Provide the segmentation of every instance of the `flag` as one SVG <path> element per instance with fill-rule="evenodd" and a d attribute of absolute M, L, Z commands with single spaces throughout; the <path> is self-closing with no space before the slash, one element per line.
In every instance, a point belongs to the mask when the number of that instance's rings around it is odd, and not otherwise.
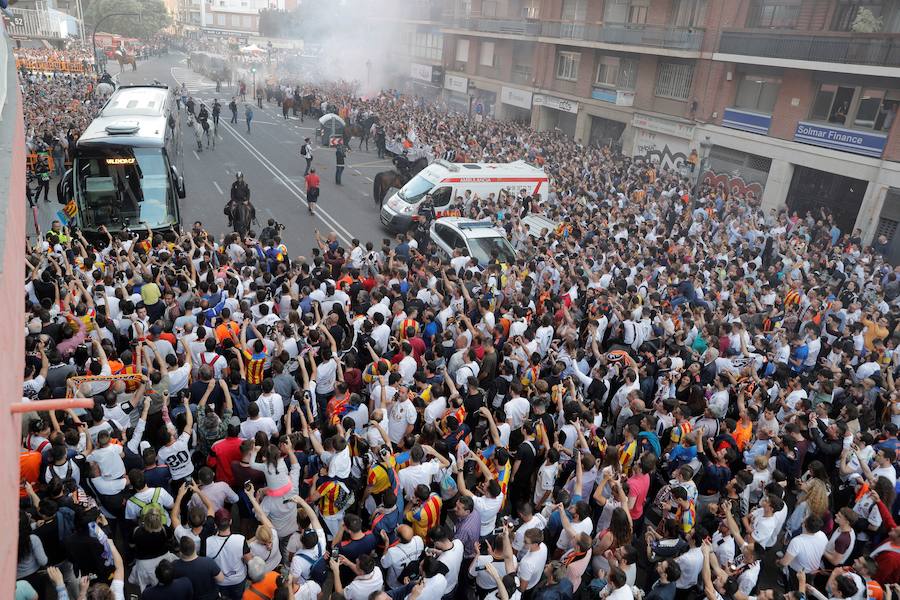
<path fill-rule="evenodd" d="M 77 216 L 78 210 L 75 200 L 71 200 L 63 207 L 63 213 L 67 216 L 68 220 L 74 218 L 76 214 Z"/>

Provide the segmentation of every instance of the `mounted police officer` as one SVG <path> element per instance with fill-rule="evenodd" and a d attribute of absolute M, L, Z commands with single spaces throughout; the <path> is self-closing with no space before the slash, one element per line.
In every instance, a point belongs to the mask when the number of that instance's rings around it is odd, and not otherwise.
<path fill-rule="evenodd" d="M 248 185 L 244 180 L 243 173 L 239 170 L 236 174 L 236 178 L 231 187 L 230 194 L 230 199 L 223 212 L 228 216 L 229 227 L 233 226 L 232 214 L 232 210 L 238 203 L 250 200 L 250 190 Z"/>

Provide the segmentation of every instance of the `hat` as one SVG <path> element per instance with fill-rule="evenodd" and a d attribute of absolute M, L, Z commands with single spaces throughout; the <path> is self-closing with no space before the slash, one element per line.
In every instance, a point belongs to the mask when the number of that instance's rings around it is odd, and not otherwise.
<path fill-rule="evenodd" d="M 226 422 L 227 426 L 240 427 L 241 423 L 240 418 L 236 416 L 231 416 Z"/>
<path fill-rule="evenodd" d="M 149 330 L 152 335 L 159 335 L 163 332 L 162 328 L 158 325 L 152 325 Z"/>

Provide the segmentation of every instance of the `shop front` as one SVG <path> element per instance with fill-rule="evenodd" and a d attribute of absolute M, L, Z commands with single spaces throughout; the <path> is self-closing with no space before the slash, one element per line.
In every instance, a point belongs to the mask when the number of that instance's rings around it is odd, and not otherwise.
<path fill-rule="evenodd" d="M 532 106 L 533 96 L 532 92 L 517 88 L 502 86 L 500 94 L 500 101 L 503 106 L 503 118 L 508 121 L 512 121 L 524 124 L 530 124 L 532 117 Z"/>
<path fill-rule="evenodd" d="M 596 146 L 608 146 L 614 150 L 621 150 L 621 137 L 625 130 L 627 123 L 614 120 L 594 115 L 590 115 L 590 121 L 589 144 Z"/>
<path fill-rule="evenodd" d="M 444 99 L 452 110 L 468 114 L 470 109 L 471 98 L 468 93 L 469 82 L 468 78 L 450 74 L 446 74 L 444 80 Z"/>
<path fill-rule="evenodd" d="M 408 80 L 410 89 L 414 94 L 426 97 L 433 98 L 439 96 L 441 92 L 441 87 L 442 73 L 441 69 L 428 65 L 416 63 L 411 63 L 410 67 L 409 80 Z"/>
<path fill-rule="evenodd" d="M 481 88 L 476 85 L 472 92 L 471 113 L 477 121 L 487 117 L 494 118 L 497 101 L 497 92 Z"/>
<path fill-rule="evenodd" d="M 541 111 L 538 120 L 538 129 L 543 130 L 557 129 L 574 139 L 577 125 L 577 117 L 580 106 L 578 102 L 542 94 L 534 94 L 533 99 L 534 109 Z"/>
<path fill-rule="evenodd" d="M 694 126 L 667 119 L 636 113 L 633 117 L 634 138 L 632 152 L 632 156 L 657 164 L 664 169 L 675 169 L 684 172 L 691 152 L 691 140 L 694 134 Z"/>
<path fill-rule="evenodd" d="M 833 214 L 837 226 L 844 232 L 849 232 L 855 224 L 868 187 L 869 181 L 797 165 L 794 170 L 786 202 L 789 211 L 796 212 L 802 217 L 809 211 L 818 218 L 820 209 L 824 208 Z"/>

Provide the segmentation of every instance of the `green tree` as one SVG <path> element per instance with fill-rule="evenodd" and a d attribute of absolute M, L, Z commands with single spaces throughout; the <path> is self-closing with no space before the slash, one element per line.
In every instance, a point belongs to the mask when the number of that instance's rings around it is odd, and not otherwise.
<path fill-rule="evenodd" d="M 84 16 L 89 32 L 104 16 L 114 13 L 127 13 L 142 14 L 140 19 L 136 16 L 115 16 L 102 21 L 98 30 L 135 38 L 146 39 L 156 34 L 171 23 L 171 19 L 162 0 L 91 0 L 84 8 Z"/>

